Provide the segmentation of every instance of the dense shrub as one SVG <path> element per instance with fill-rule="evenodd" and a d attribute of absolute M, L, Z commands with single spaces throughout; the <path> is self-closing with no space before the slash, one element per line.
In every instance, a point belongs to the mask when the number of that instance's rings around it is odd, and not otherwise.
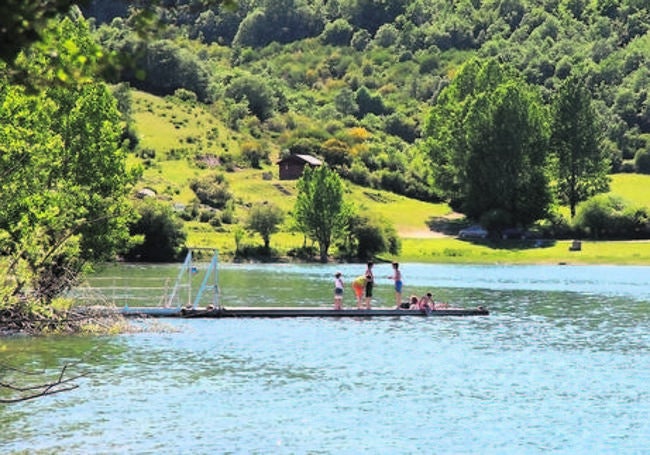
<path fill-rule="evenodd" d="M 349 45 L 353 32 L 353 27 L 344 19 L 340 18 L 332 22 L 327 23 L 320 37 L 321 41 L 326 44 L 337 46 L 345 46 Z"/>
<path fill-rule="evenodd" d="M 241 146 L 241 151 L 242 159 L 253 168 L 260 169 L 262 163 L 269 163 L 269 150 L 259 143 L 251 141 L 246 141 Z"/>
<path fill-rule="evenodd" d="M 542 237 L 556 239 L 564 239 L 573 238 L 575 235 L 574 231 L 568 219 L 560 213 L 556 211 L 552 211 L 545 219 L 536 223 L 535 227 L 540 233 Z"/>
<path fill-rule="evenodd" d="M 344 175 L 347 178 L 354 183 L 363 186 L 369 186 L 370 182 L 370 172 L 362 163 L 358 161 L 354 161 L 351 166 Z"/>
<path fill-rule="evenodd" d="M 411 119 L 400 113 L 394 113 L 385 118 L 385 131 L 389 134 L 397 136 L 407 142 L 412 143 L 416 140 L 419 135 L 416 123 Z"/>
<path fill-rule="evenodd" d="M 142 243 L 136 245 L 125 253 L 125 259 L 129 261 L 156 262 L 171 262 L 177 260 L 181 256 L 186 237 L 182 223 L 169 205 L 151 198 L 146 198 L 138 205 L 139 219 L 130 226 L 130 234 L 136 236 L 142 236 Z"/>
<path fill-rule="evenodd" d="M 647 208 L 632 206 L 621 198 L 610 194 L 601 194 L 590 199 L 579 205 L 574 222 L 574 226 L 590 238 L 602 239 L 646 238 L 649 233 L 649 224 L 650 219 Z"/>
<path fill-rule="evenodd" d="M 228 184 L 223 174 L 217 173 L 213 173 L 199 179 L 195 179 L 190 182 L 190 187 L 196 195 L 200 202 L 214 208 L 223 209 L 232 197 L 232 195 L 228 189 Z"/>
<path fill-rule="evenodd" d="M 390 113 L 390 109 L 385 106 L 381 95 L 373 95 L 365 86 L 361 86 L 356 93 L 355 100 L 359 108 L 356 117 L 361 118 L 370 113 L 378 115 L 382 115 Z"/>
<path fill-rule="evenodd" d="M 640 149 L 636 154 L 634 160 L 634 165 L 637 172 L 644 174 L 650 174 L 650 149 Z"/>
<path fill-rule="evenodd" d="M 337 139 L 328 139 L 321 147 L 321 155 L 326 162 L 332 166 L 336 166 L 349 165 L 351 162 L 351 158 L 349 154 L 349 146 L 344 142 Z"/>
<path fill-rule="evenodd" d="M 392 225 L 384 220 L 382 221 L 371 219 L 365 216 L 356 215 L 351 217 L 349 221 L 349 230 L 350 234 L 347 240 L 337 245 L 340 253 L 344 256 L 353 257 L 360 259 L 370 259 L 376 255 L 385 252 L 395 255 L 399 254 L 401 248 L 401 244 L 396 231 Z"/>
<path fill-rule="evenodd" d="M 301 137 L 303 138 L 298 138 L 291 142 L 287 149 L 290 155 L 291 154 L 320 155 L 321 149 L 320 141 L 317 139 L 305 137 Z M 287 157 L 283 156 L 282 158 Z"/>

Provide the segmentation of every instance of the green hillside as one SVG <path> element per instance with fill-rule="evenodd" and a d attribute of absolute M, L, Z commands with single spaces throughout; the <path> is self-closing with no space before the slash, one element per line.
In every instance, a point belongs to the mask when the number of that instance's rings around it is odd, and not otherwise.
<path fill-rule="evenodd" d="M 230 131 L 207 109 L 200 105 L 190 106 L 174 97 L 162 98 L 134 90 L 133 95 L 134 117 L 142 148 L 155 150 L 155 159 L 151 160 L 152 165 L 146 167 L 138 189 L 151 187 L 161 197 L 173 204 L 191 205 L 197 196 L 188 187 L 189 180 L 212 171 L 199 168 L 191 157 L 198 153 L 205 154 L 207 149 L 217 154 L 224 143 L 231 153 L 237 154 L 239 145 L 237 134 Z M 424 202 L 382 190 L 366 188 L 348 182 L 346 195 L 359 209 L 393 224 L 403 241 L 402 258 L 410 260 L 433 260 L 461 262 L 492 258 L 506 262 L 528 261 L 553 262 L 567 250 L 568 242 L 560 242 L 555 248 L 536 251 L 529 250 L 501 251 L 496 254 L 491 248 L 469 244 L 430 229 L 431 220 L 440 217 L 458 218 L 447 204 Z M 279 180 L 277 167 L 274 162 L 278 152 L 273 151 L 271 160 L 260 169 L 238 168 L 225 174 L 236 200 L 235 217 L 240 222 L 246 219 L 248 207 L 255 202 L 272 202 L 288 213 L 292 210 L 296 192 L 295 181 Z M 186 223 L 189 246 L 216 246 L 227 256 L 233 253 L 235 246 L 233 233 L 238 224 L 224 225 L 216 229 L 206 223 L 191 221 Z M 643 189 L 650 187 L 650 176 L 634 174 L 614 174 L 612 178 L 612 193 L 620 196 L 633 203 L 650 207 L 650 193 Z M 272 247 L 282 253 L 302 245 L 303 236 L 290 232 L 286 227 L 272 237 Z M 601 252 L 603 260 L 639 262 L 638 246 L 629 251 L 617 247 L 608 253 Z M 219 143 L 209 139 L 211 131 L 219 131 Z M 261 239 L 254 236 L 247 241 L 261 245 Z M 170 150 L 186 150 L 180 154 L 170 153 Z"/>
<path fill-rule="evenodd" d="M 106 49 L 134 56 L 116 77 L 133 86 L 130 116 L 137 139 L 132 144 L 134 154 L 146 167 L 140 187 L 149 187 L 180 211 L 192 206 L 195 213 L 208 209 L 198 206 L 190 182 L 209 173 L 224 173 L 235 203 L 215 211 L 210 223 L 195 216 L 186 222 L 190 244 L 217 244 L 232 251 L 236 229 L 246 218 L 251 203 L 271 201 L 287 213 L 292 209 L 296 182 L 279 181 L 275 161 L 291 152 L 315 155 L 344 176 L 348 197 L 362 211 L 393 225 L 404 239 L 437 240 L 442 233 L 430 230 L 436 218 L 448 216 L 456 229 L 466 221 L 448 206 L 451 190 L 444 185 L 443 163 L 432 149 L 439 128 L 448 128 L 433 115 L 441 95 L 455 81 L 468 61 L 495 59 L 541 106 L 536 106 L 549 124 L 553 101 L 564 81 L 578 75 L 588 92 L 593 109 L 597 112 L 598 148 L 612 176 L 611 192 L 634 204 L 649 207 L 646 176 L 639 174 L 650 156 L 650 113 L 646 89 L 650 81 L 650 14 L 640 1 L 568 2 L 520 0 L 513 2 L 445 2 L 342 0 L 334 2 L 306 0 L 238 2 L 235 10 L 208 3 L 199 8 L 185 0 L 174 0 L 160 17 L 165 31 L 142 42 L 118 0 L 94 0 L 84 11 L 85 16 L 95 18 L 97 38 Z M 281 232 L 272 236 L 272 246 L 282 253 L 303 243 L 302 236 L 289 232 L 288 221 Z M 558 211 L 567 219 L 570 208 L 561 206 Z"/>

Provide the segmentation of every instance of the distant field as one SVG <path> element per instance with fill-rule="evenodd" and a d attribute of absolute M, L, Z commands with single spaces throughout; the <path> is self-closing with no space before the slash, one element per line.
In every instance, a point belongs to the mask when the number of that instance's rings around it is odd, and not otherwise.
<path fill-rule="evenodd" d="M 650 175 L 630 174 L 616 174 L 612 176 L 611 189 L 611 193 L 618 195 L 631 202 L 648 207 L 650 208 Z"/>
<path fill-rule="evenodd" d="M 444 238 L 442 239 L 403 239 L 402 252 L 398 260 L 406 262 L 445 263 L 491 263 L 514 264 L 593 264 L 650 265 L 650 241 L 582 241 L 582 251 L 569 251 L 570 241 L 557 241 L 549 246 L 537 247 L 533 244 L 515 243 L 488 244 L 464 242 L 455 238 Z"/>

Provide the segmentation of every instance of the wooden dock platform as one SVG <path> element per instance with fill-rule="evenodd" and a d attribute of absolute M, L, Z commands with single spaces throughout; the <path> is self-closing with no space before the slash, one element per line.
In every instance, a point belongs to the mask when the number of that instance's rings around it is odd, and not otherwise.
<path fill-rule="evenodd" d="M 204 308 L 180 308 L 142 307 L 125 307 L 118 310 L 122 315 L 128 317 L 167 317 L 190 318 L 273 318 L 296 317 L 332 317 L 336 318 L 349 317 L 387 317 L 424 316 L 438 317 L 443 316 L 484 316 L 489 315 L 489 311 L 481 306 L 473 309 L 459 308 L 450 308 L 424 312 L 420 310 L 412 310 L 388 308 L 358 309 L 354 308 L 338 310 L 326 307 L 236 307 Z"/>

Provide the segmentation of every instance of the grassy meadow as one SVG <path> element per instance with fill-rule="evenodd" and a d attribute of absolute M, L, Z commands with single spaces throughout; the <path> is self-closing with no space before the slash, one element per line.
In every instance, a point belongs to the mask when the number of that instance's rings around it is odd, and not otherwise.
<path fill-rule="evenodd" d="M 440 217 L 455 218 L 447 204 L 433 204 L 415 200 L 384 191 L 361 187 L 348 182 L 345 197 L 356 205 L 358 210 L 388 222 L 394 226 L 402 240 L 402 252 L 398 258 L 388 257 L 382 259 L 406 262 L 496 263 L 567 263 L 650 264 L 650 242 L 583 242 L 582 251 L 569 252 L 569 241 L 559 241 L 540 247 L 524 242 L 470 242 L 432 231 L 430 227 L 433 220 Z M 247 138 L 229 129 L 202 107 L 135 91 L 133 95 L 133 113 L 142 148 L 155 151 L 155 158 L 145 165 L 144 175 L 137 189 L 146 187 L 155 190 L 159 197 L 175 204 L 191 204 L 195 196 L 188 186 L 190 180 L 210 170 L 200 168 L 188 158 L 198 153 L 220 155 L 225 151 L 235 157 L 239 155 L 239 146 Z M 296 182 L 278 180 L 278 167 L 274 164 L 280 151 L 272 142 L 268 144 L 272 164 L 259 169 L 236 169 L 225 174 L 235 198 L 235 217 L 237 222 L 245 221 L 250 204 L 266 201 L 271 202 L 288 212 L 292 209 L 296 192 Z M 236 224 L 214 228 L 206 223 L 192 221 L 186 223 L 188 246 L 217 247 L 226 261 L 235 252 L 234 232 Z M 631 202 L 650 207 L 650 176 L 631 174 L 612 175 L 611 191 Z M 304 239 L 301 234 L 290 232 L 287 218 L 280 231 L 271 237 L 271 246 L 281 255 L 292 249 L 303 245 Z M 243 239 L 248 245 L 262 245 L 262 239 L 256 235 Z"/>

